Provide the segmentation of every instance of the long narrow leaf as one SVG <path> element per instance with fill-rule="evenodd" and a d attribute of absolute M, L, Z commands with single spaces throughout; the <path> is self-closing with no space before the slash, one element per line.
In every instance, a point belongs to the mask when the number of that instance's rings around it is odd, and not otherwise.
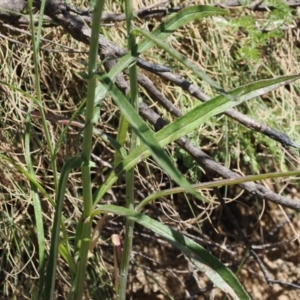
<path fill-rule="evenodd" d="M 37 180 L 34 176 L 33 176 L 26 170 L 12 159 L 2 154 L 0 154 L 0 160 L 2 160 L 6 161 L 10 164 L 22 174 L 29 180 L 31 184 L 35 185 L 38 190 L 42 193 L 42 195 L 46 197 L 53 206 L 54 204 L 54 202 L 50 195 L 48 194 L 42 186 Z"/>
<path fill-rule="evenodd" d="M 256 175 L 243 176 L 235 178 L 226 179 L 213 181 L 205 183 L 200 183 L 192 185 L 196 190 L 207 189 L 216 187 L 219 188 L 225 186 L 235 185 L 243 183 L 248 182 L 267 179 L 271 179 L 285 177 L 300 176 L 300 170 L 298 171 L 283 172 L 273 173 L 268 173 Z M 135 207 L 136 211 L 140 211 L 145 205 L 157 199 L 161 199 L 164 197 L 176 194 L 186 192 L 182 187 L 176 187 L 171 189 L 167 189 L 153 193 L 147 197 Z"/>
<path fill-rule="evenodd" d="M 49 258 L 47 266 L 47 271 L 45 281 L 45 299 L 50 300 L 54 298 L 55 277 L 57 266 L 57 258 L 59 243 L 60 226 L 63 204 L 68 177 L 69 173 L 72 168 L 79 168 L 82 163 L 82 157 L 74 157 L 67 160 L 66 161 L 63 167 L 59 181 L 58 189 L 58 193 L 56 198 L 56 202 L 55 213 L 52 230 L 50 251 Z"/>
<path fill-rule="evenodd" d="M 42 213 L 41 202 L 38 191 L 37 187 L 34 183 L 30 183 L 31 190 L 34 210 L 36 229 L 38 242 L 39 264 L 39 272 L 40 276 L 39 289 L 41 291 L 44 283 L 45 255 L 45 240 L 43 222 L 43 217 Z M 32 162 L 30 148 L 31 121 L 29 115 L 26 116 L 25 137 L 24 141 L 25 143 L 25 158 L 28 170 L 32 177 L 36 178 Z M 29 110 L 31 110 L 33 105 L 31 101 Z"/>
<path fill-rule="evenodd" d="M 175 31 L 179 28 L 197 19 L 198 20 L 210 16 L 223 15 L 227 14 L 226 11 L 219 8 L 207 6 L 199 5 L 201 6 L 194 6 L 188 7 L 169 17 L 166 21 L 161 23 L 157 28 L 152 31 L 152 35 L 157 38 L 163 40 L 169 36 Z M 145 37 L 137 46 L 135 50 L 134 48 L 134 53 L 131 51 L 119 60 L 119 61 L 116 65 L 109 73 L 110 78 L 114 80 L 118 74 L 119 74 L 124 70 L 131 64 L 135 62 L 136 57 L 155 45 L 155 43 L 149 39 Z M 97 99 L 103 98 L 107 91 L 104 86 L 100 83 L 96 90 Z"/>
<path fill-rule="evenodd" d="M 131 126 L 134 131 L 144 143 L 153 157 L 156 161 L 171 178 L 179 185 L 183 187 L 190 193 L 196 197 L 201 199 L 199 194 L 194 190 L 190 184 L 180 172 L 174 165 L 170 158 L 166 153 L 161 147 L 157 141 L 154 135 L 139 115 L 133 108 L 127 100 L 126 98 L 106 74 L 102 74 L 99 79 L 107 88 L 111 96 L 118 107 Z"/>
<path fill-rule="evenodd" d="M 98 209 L 94 211 L 91 217 L 101 213 L 111 213 L 125 217 L 136 222 L 149 229 L 169 242 L 187 256 L 195 264 L 197 268 L 207 276 L 213 283 L 227 294 L 228 294 L 234 299 L 241 299 L 245 300 L 250 298 L 238 280 L 232 272 L 216 258 L 198 244 L 191 239 L 165 225 L 142 214 L 122 207 L 110 205 L 101 205 Z"/>
<path fill-rule="evenodd" d="M 154 34 L 142 29 L 138 28 L 137 28 L 133 30 L 135 31 L 134 32 L 140 33 L 152 41 L 158 46 L 162 49 L 166 51 L 171 56 L 181 63 L 194 73 L 195 75 L 204 80 L 217 90 L 220 93 L 225 93 L 224 89 L 216 82 L 213 80 L 207 75 L 199 68 L 195 65 L 195 63 L 189 60 L 185 56 L 181 54 L 176 50 L 170 47 L 165 41 L 158 38 L 154 35 Z"/>
<path fill-rule="evenodd" d="M 166 126 L 156 134 L 156 138 L 162 148 L 182 136 L 187 134 L 202 124 L 211 117 L 252 98 L 259 96 L 278 88 L 281 86 L 291 83 L 300 78 L 300 75 L 293 75 L 291 76 L 285 76 L 273 79 L 264 80 L 252 83 L 246 86 L 238 88 L 228 92 L 235 100 L 229 100 L 227 96 L 223 95 L 218 96 L 205 103 L 200 104 L 185 115 L 179 118 L 174 122 Z M 119 177 L 123 175 L 125 171 L 133 167 L 141 161 L 149 157 L 150 153 L 145 145 L 140 145 L 137 149 L 125 158 L 121 164 L 114 170 L 110 174 L 103 185 L 94 193 L 94 206 L 101 200 L 103 196 L 111 187 Z"/>

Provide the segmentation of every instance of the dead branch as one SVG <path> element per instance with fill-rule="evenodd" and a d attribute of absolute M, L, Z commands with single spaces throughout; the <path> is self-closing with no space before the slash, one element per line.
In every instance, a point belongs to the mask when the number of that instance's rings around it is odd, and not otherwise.
<path fill-rule="evenodd" d="M 24 0 L 0 0 L 0 20 L 12 22 L 13 23 L 18 21 L 18 20 L 21 16 L 20 14 L 26 5 L 26 1 Z"/>

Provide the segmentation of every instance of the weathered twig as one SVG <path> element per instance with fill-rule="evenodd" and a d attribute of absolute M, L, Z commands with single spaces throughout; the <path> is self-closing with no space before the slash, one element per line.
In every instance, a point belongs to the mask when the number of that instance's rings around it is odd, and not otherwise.
<path fill-rule="evenodd" d="M 21 17 L 21 12 L 24 8 L 26 5 L 26 1 L 24 0 L 0 0 L 0 20 L 12 22 L 17 22 L 20 17 Z"/>
<path fill-rule="evenodd" d="M 255 250 L 263 250 L 265 254 L 266 253 L 273 251 L 278 251 L 278 249 L 279 247 L 290 243 L 294 241 L 299 239 L 300 237 L 300 235 L 296 235 L 298 236 L 292 236 L 294 237 L 284 240 L 283 240 L 279 242 L 272 243 L 268 243 L 257 245 L 252 245 L 252 248 Z"/>
<path fill-rule="evenodd" d="M 146 7 L 134 12 L 134 15 L 139 18 L 143 19 L 154 18 L 160 18 L 165 16 L 171 13 L 177 12 L 187 6 L 185 5 L 174 6 L 170 5 L 170 1 L 163 1 L 161 2 L 156 4 L 149 7 Z M 124 21 L 126 18 L 125 14 L 120 14 L 104 13 L 102 16 L 102 21 L 110 22 L 117 22 Z M 158 9 L 153 9 L 160 6 L 162 6 L 162 8 Z"/>
<path fill-rule="evenodd" d="M 250 249 L 250 252 L 253 257 L 259 265 L 261 270 L 262 270 L 264 277 L 266 280 L 270 288 L 274 288 L 273 287 L 274 284 L 278 284 L 282 286 L 290 287 L 298 289 L 300 289 L 300 285 L 294 284 L 279 280 L 271 279 L 270 275 L 267 269 L 259 257 L 253 249 Z"/>

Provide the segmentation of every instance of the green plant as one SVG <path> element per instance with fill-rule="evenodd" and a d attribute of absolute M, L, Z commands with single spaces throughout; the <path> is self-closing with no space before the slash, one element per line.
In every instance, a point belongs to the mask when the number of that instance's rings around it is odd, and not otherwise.
<path fill-rule="evenodd" d="M 243 29 L 242 30 L 246 32 L 244 38 L 238 47 L 240 47 L 238 51 L 239 55 L 237 59 L 249 61 L 253 60 L 256 61 L 262 56 L 263 47 L 269 45 L 274 40 L 282 38 L 284 33 L 282 29 L 286 26 L 290 25 L 293 21 L 292 10 L 285 1 L 279 0 L 272 1 L 266 3 L 274 8 L 268 13 L 268 18 L 261 21 L 254 16 L 246 15 L 240 15 L 230 20 L 229 25 L 235 31 Z"/>
<path fill-rule="evenodd" d="M 81 299 L 85 290 L 86 275 L 95 276 L 102 272 L 96 272 L 92 265 L 87 268 L 91 238 L 92 222 L 97 215 L 112 214 L 126 218 L 126 227 L 125 242 L 122 261 L 120 268 L 120 280 L 116 292 L 118 299 L 126 299 L 127 278 L 133 240 L 134 222 L 138 224 L 166 240 L 188 257 L 192 263 L 218 287 L 234 299 L 250 299 L 248 295 L 235 275 L 222 262 L 201 246 L 184 234 L 146 215 L 145 206 L 160 199 L 180 193 L 190 194 L 200 206 L 205 201 L 210 205 L 213 201 L 199 193 L 205 188 L 214 188 L 251 181 L 287 176 L 298 176 L 299 172 L 267 174 L 243 178 L 226 180 L 200 185 L 192 185 L 199 177 L 199 166 L 191 163 L 190 155 L 183 154 L 193 168 L 190 181 L 174 165 L 173 159 L 164 149 L 169 145 L 186 134 L 198 144 L 199 138 L 197 129 L 205 124 L 214 125 L 213 117 L 254 98 L 259 97 L 280 87 L 289 85 L 299 79 L 298 75 L 286 76 L 256 81 L 239 82 L 222 85 L 230 76 L 220 80 L 211 77 L 193 62 L 167 44 L 168 38 L 183 26 L 187 26 L 194 20 L 200 20 L 208 16 L 225 16 L 224 10 L 203 6 L 190 7 L 170 16 L 150 33 L 133 25 L 133 10 L 131 1 L 126 1 L 126 28 L 128 39 L 128 54 L 123 56 L 116 65 L 107 72 L 103 67 L 104 62 L 97 64 L 100 20 L 104 1 L 97 1 L 94 12 L 88 66 L 88 71 L 81 77 L 88 82 L 87 98 L 75 112 L 60 135 L 52 140 L 49 130 L 42 100 L 39 72 L 39 56 L 38 52 L 41 30 L 41 20 L 35 37 L 32 17 L 31 22 L 34 50 L 36 98 L 21 89 L 6 83 L 13 90 L 32 100 L 27 117 L 27 123 L 25 139 L 26 169 L 7 156 L 1 153 L 0 160 L 12 164 L 30 183 L 30 190 L 32 194 L 39 249 L 39 269 L 40 283 L 35 298 L 41 298 L 44 292 L 45 299 L 55 299 L 55 280 L 59 265 L 58 255 L 62 258 L 72 285 L 69 292 L 69 299 Z M 191 77 L 200 82 L 215 95 L 208 102 L 188 108 L 184 114 L 156 133 L 152 131 L 138 113 L 139 90 L 137 81 L 136 58 L 155 47 L 165 50 L 169 60 L 184 66 Z M 32 126 L 31 111 L 34 104 L 38 107 L 46 138 L 50 164 L 52 170 L 55 193 L 55 201 L 47 188 L 42 185 L 36 177 L 30 147 Z M 154 191 L 135 206 L 136 192 L 135 169 L 151 156 L 156 162 L 157 166 L 180 187 Z M 68 230 L 63 214 L 69 178 L 73 169 L 81 169 L 83 190 L 75 195 L 83 201 L 77 203 L 82 212 L 81 217 L 75 218 L 76 233 Z M 115 150 L 112 169 L 107 175 L 107 169 L 103 168 L 98 172 L 105 173 L 104 182 L 92 182 L 93 171 L 97 166 L 90 159 L 93 146 L 92 134 L 101 139 L 105 147 Z M 85 123 L 81 127 L 72 157 L 65 160 L 60 175 L 57 170 L 60 148 L 65 144 L 66 132 L 85 105 Z M 114 114 L 119 123 L 116 139 L 94 127 L 98 121 L 102 121 L 105 99 L 110 97 L 121 112 Z M 47 199 L 55 208 L 50 250 L 45 279 L 44 274 L 45 251 L 46 245 L 40 196 Z M 104 197 L 118 180 L 125 176 L 126 184 L 126 205 L 102 205 Z M 259 172 L 259 158 L 256 162 L 255 149 L 251 144 L 251 136 L 247 137 L 237 129 L 236 137 L 241 138 L 246 164 L 252 161 L 250 172 Z M 115 80 L 125 69 L 129 70 L 129 91 L 125 96 L 120 90 Z M 261 36 L 253 37 L 255 48 L 263 45 L 270 35 Z M 233 125 L 228 122 L 226 128 L 228 135 L 222 146 L 236 138 L 229 132 Z M 216 155 L 221 161 L 228 158 L 230 150 L 222 151 Z M 253 19 L 243 20 L 251 30 L 254 36 Z M 77 144 L 83 134 L 82 148 Z M 225 69 L 226 65 L 223 60 L 224 65 L 219 68 Z M 30 13 L 33 7 L 29 6 Z M 142 40 L 137 43 L 138 37 Z M 51 140 L 55 141 L 54 147 Z"/>

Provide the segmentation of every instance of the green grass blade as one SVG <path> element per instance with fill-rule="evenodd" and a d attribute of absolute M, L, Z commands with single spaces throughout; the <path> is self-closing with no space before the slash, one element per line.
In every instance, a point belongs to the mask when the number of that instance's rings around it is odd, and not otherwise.
<path fill-rule="evenodd" d="M 125 300 L 126 298 L 128 274 L 129 273 L 133 239 L 134 223 L 132 220 L 126 219 L 124 239 L 123 250 L 122 256 L 118 273 L 123 275 L 119 277 L 116 293 L 116 300 Z M 138 114 L 138 77 L 136 64 L 135 62 L 128 68 L 129 76 L 129 82 L 130 90 L 127 96 L 131 108 L 137 116 Z M 136 49 L 136 39 L 132 32 L 133 21 L 134 17 L 133 12 L 133 0 L 125 0 L 124 3 L 125 7 L 126 25 L 126 29 L 128 37 L 128 51 L 132 50 L 133 56 L 135 56 L 134 50 Z M 125 176 L 126 184 L 126 208 L 130 209 L 134 209 L 135 195 L 135 177 L 134 168 L 127 171 Z M 137 133 L 129 125 L 129 133 L 130 139 L 129 148 L 129 152 L 134 151 L 137 147 Z M 128 123 L 128 119 L 122 115 L 121 120 L 125 118 Z M 117 164 L 116 159 L 113 165 Z M 117 158 L 121 161 L 121 157 Z"/>
<path fill-rule="evenodd" d="M 112 98 L 120 110 L 131 126 L 131 127 L 141 140 L 148 148 L 152 156 L 156 161 L 171 178 L 179 185 L 185 188 L 187 192 L 191 193 L 193 195 L 198 199 L 200 195 L 194 190 L 190 184 L 174 165 L 170 158 L 166 153 L 161 147 L 157 141 L 154 135 L 143 120 L 130 104 L 126 98 L 107 75 L 103 73 L 99 79 L 101 83 L 107 87 Z"/>
<path fill-rule="evenodd" d="M 128 121 L 124 117 L 122 114 L 119 119 L 118 133 L 117 136 L 116 141 L 124 150 L 123 146 L 125 142 L 127 134 L 128 128 Z M 116 166 L 123 160 L 124 156 L 118 151 L 116 151 L 115 154 L 113 166 Z M 127 155 L 126 151 L 125 154 L 126 155 Z"/>
<path fill-rule="evenodd" d="M 93 205 L 93 201 L 91 177 L 91 160 L 92 143 L 93 129 L 95 121 L 95 117 L 97 117 L 97 111 L 100 112 L 99 106 L 95 110 L 96 89 L 97 79 L 93 76 L 97 67 L 99 56 L 98 58 L 99 42 L 99 34 L 101 23 L 101 17 L 104 6 L 104 0 L 96 1 L 93 11 L 90 42 L 88 60 L 88 71 L 87 94 L 84 132 L 82 144 L 82 151 L 81 155 L 83 163 L 82 162 L 81 170 L 83 201 L 83 216 L 85 217 L 91 213 Z M 83 297 L 85 282 L 87 262 L 88 262 L 89 240 L 91 235 L 92 223 L 90 222 L 82 225 L 81 229 L 81 239 L 79 253 L 80 260 L 79 258 L 77 265 L 76 275 L 73 281 L 71 290 L 69 294 L 76 300 L 81 300 Z"/>
<path fill-rule="evenodd" d="M 166 21 L 161 23 L 157 28 L 152 31 L 152 35 L 159 39 L 164 40 L 179 28 L 197 19 L 198 20 L 209 16 L 224 15 L 228 13 L 224 10 L 219 8 L 207 6 L 199 5 L 201 6 L 194 6 L 188 7 L 182 10 L 166 19 Z M 136 57 L 151 48 L 155 43 L 147 38 L 145 38 L 137 45 L 135 49 L 127 54 L 121 58 L 114 68 L 109 72 L 109 75 L 112 80 L 115 80 L 116 76 L 119 74 L 129 66 L 135 62 Z M 105 89 L 100 83 L 96 90 L 96 99 L 103 98 L 106 93 Z"/>
<path fill-rule="evenodd" d="M 67 160 L 66 161 L 63 167 L 59 181 L 58 188 L 58 193 L 56 199 L 55 209 L 55 213 L 52 230 L 50 251 L 49 258 L 47 266 L 47 271 L 45 281 L 46 282 L 45 287 L 45 299 L 48 300 L 54 299 L 55 274 L 57 267 L 57 258 L 59 246 L 59 239 L 61 219 L 63 203 L 69 173 L 72 168 L 80 168 L 82 163 L 82 157 L 74 157 Z"/>
<path fill-rule="evenodd" d="M 34 176 L 33 176 L 26 170 L 12 159 L 2 154 L 0 154 L 0 159 L 6 161 L 10 164 L 16 169 L 29 180 L 31 184 L 35 185 L 35 186 L 42 194 L 42 195 L 46 197 L 53 206 L 54 204 L 54 202 L 52 198 L 51 197 L 37 180 Z"/>
<path fill-rule="evenodd" d="M 37 28 L 37 33 L 35 36 L 35 29 L 33 17 L 33 1 L 28 1 L 28 6 L 30 18 L 30 24 L 33 54 L 34 67 L 35 83 L 35 89 L 37 94 L 38 106 L 40 112 L 42 117 L 43 128 L 46 139 L 47 145 L 51 158 L 51 165 L 53 173 L 53 178 L 55 186 L 55 190 L 57 191 L 57 170 L 56 165 L 50 133 L 47 124 L 44 111 L 40 82 L 39 57 L 39 46 L 40 46 L 43 18 L 46 0 L 42 0 L 41 4 L 38 27 Z M 45 261 L 44 238 L 43 221 L 40 201 L 35 187 L 35 186 L 30 185 L 34 188 L 33 193 L 34 208 L 35 212 L 37 230 L 38 234 L 39 246 L 43 248 L 38 251 L 44 252 L 40 254 L 40 268 L 41 276 L 40 274 L 39 291 L 39 298 L 41 297 L 42 291 L 44 284 L 44 269 Z M 27 130 L 25 138 L 26 142 L 26 161 L 28 166 L 29 172 L 33 174 L 33 168 L 30 155 L 29 143 L 30 143 L 29 117 L 27 117 Z M 30 110 L 32 106 L 32 102 L 30 108 Z"/>
<path fill-rule="evenodd" d="M 68 247 L 68 243 L 66 246 L 65 241 L 65 240 L 63 240 L 59 242 L 59 246 L 58 250 L 61 256 L 67 263 L 69 267 L 71 275 L 74 276 L 75 276 L 76 272 L 76 266 L 74 262 L 74 260 L 71 254 L 70 248 Z"/>
<path fill-rule="evenodd" d="M 209 16 L 224 15 L 228 13 L 224 10 L 219 8 L 208 6 L 198 5 L 200 6 L 191 6 L 181 10 L 177 13 L 169 17 L 156 28 L 152 31 L 152 35 L 158 39 L 163 40 L 170 36 L 174 32 L 181 27 L 186 25 L 192 21 L 201 19 Z M 134 49 L 134 55 L 132 55 L 132 51 L 122 58 L 117 65 L 122 66 L 121 71 L 125 69 L 129 65 L 133 62 L 136 56 L 146 51 L 155 45 L 155 43 L 149 39 L 145 38 L 138 44 L 136 49 Z"/>
<path fill-rule="evenodd" d="M 197 190 L 215 188 L 221 188 L 219 187 L 234 185 L 254 181 L 268 179 L 280 178 L 283 177 L 300 176 L 300 171 L 292 171 L 288 172 L 269 173 L 256 175 L 237 177 L 239 178 L 233 178 L 213 181 L 205 183 L 195 184 L 192 186 Z M 145 205 L 158 199 L 162 199 L 164 197 L 176 194 L 185 192 L 184 188 L 179 187 L 168 189 L 153 193 L 147 197 L 136 207 L 136 211 L 140 211 Z"/>
<path fill-rule="evenodd" d="M 158 140 L 162 142 L 163 145 L 166 145 L 182 136 L 187 134 L 196 128 L 197 128 L 211 117 L 227 110 L 228 109 L 238 105 L 253 98 L 260 96 L 287 84 L 289 84 L 299 79 L 300 75 L 293 75 L 289 76 L 284 76 L 273 79 L 261 80 L 235 89 L 227 93 L 235 100 L 229 100 L 227 95 L 220 95 L 204 103 L 197 106 L 193 109 L 183 116 L 177 119 L 172 123 L 164 127 L 157 135 Z"/>
<path fill-rule="evenodd" d="M 187 134 L 199 126 L 212 116 L 223 112 L 229 108 L 233 107 L 245 101 L 271 91 L 281 86 L 291 83 L 300 78 L 299 74 L 291 76 L 285 76 L 273 79 L 264 80 L 252 83 L 246 86 L 237 88 L 229 92 L 228 93 L 238 100 L 229 100 L 227 96 L 223 95 L 220 95 L 209 101 L 199 105 L 183 116 L 179 118 L 174 122 L 166 126 L 156 134 L 156 138 L 162 148 L 182 136 Z M 133 167 L 141 161 L 149 157 L 150 153 L 145 145 L 140 145 L 136 150 L 126 157 L 120 165 L 114 170 L 110 174 L 103 185 L 94 193 L 94 207 L 101 200 L 103 196 L 116 181 L 119 177 L 123 175 L 125 171 Z"/>
<path fill-rule="evenodd" d="M 111 213 L 125 217 L 136 222 L 149 229 L 169 242 L 187 256 L 196 266 L 203 273 L 219 288 L 234 299 L 241 299 L 245 300 L 250 298 L 239 281 L 231 271 L 216 258 L 198 244 L 191 239 L 163 224 L 143 214 L 121 207 L 110 205 L 101 205 L 98 209 L 93 212 L 92 217 L 101 213 Z"/>
<path fill-rule="evenodd" d="M 213 80 L 207 75 L 201 69 L 196 66 L 194 62 L 192 62 L 189 60 L 183 55 L 179 53 L 179 52 L 172 48 L 166 43 L 162 40 L 156 37 L 154 34 L 142 29 L 138 28 L 137 27 L 134 31 L 134 32 L 142 34 L 144 36 L 155 43 L 158 46 L 162 49 L 163 49 L 179 62 L 181 63 L 194 73 L 196 75 L 200 78 L 204 80 L 217 90 L 220 93 L 226 93 L 224 89 L 216 82 Z"/>
<path fill-rule="evenodd" d="M 45 238 L 44 233 L 43 218 L 40 198 L 38 192 L 37 186 L 33 183 L 30 183 L 30 187 L 31 187 L 34 212 L 36 226 L 37 238 L 38 242 L 39 264 L 39 272 L 40 276 L 39 287 L 39 293 L 40 295 L 44 285 L 45 253 Z M 29 115 L 26 116 L 25 137 L 25 158 L 29 174 L 35 178 L 35 174 L 30 153 L 30 143 L 31 121 Z M 31 110 L 33 102 L 31 101 L 29 110 Z"/>

